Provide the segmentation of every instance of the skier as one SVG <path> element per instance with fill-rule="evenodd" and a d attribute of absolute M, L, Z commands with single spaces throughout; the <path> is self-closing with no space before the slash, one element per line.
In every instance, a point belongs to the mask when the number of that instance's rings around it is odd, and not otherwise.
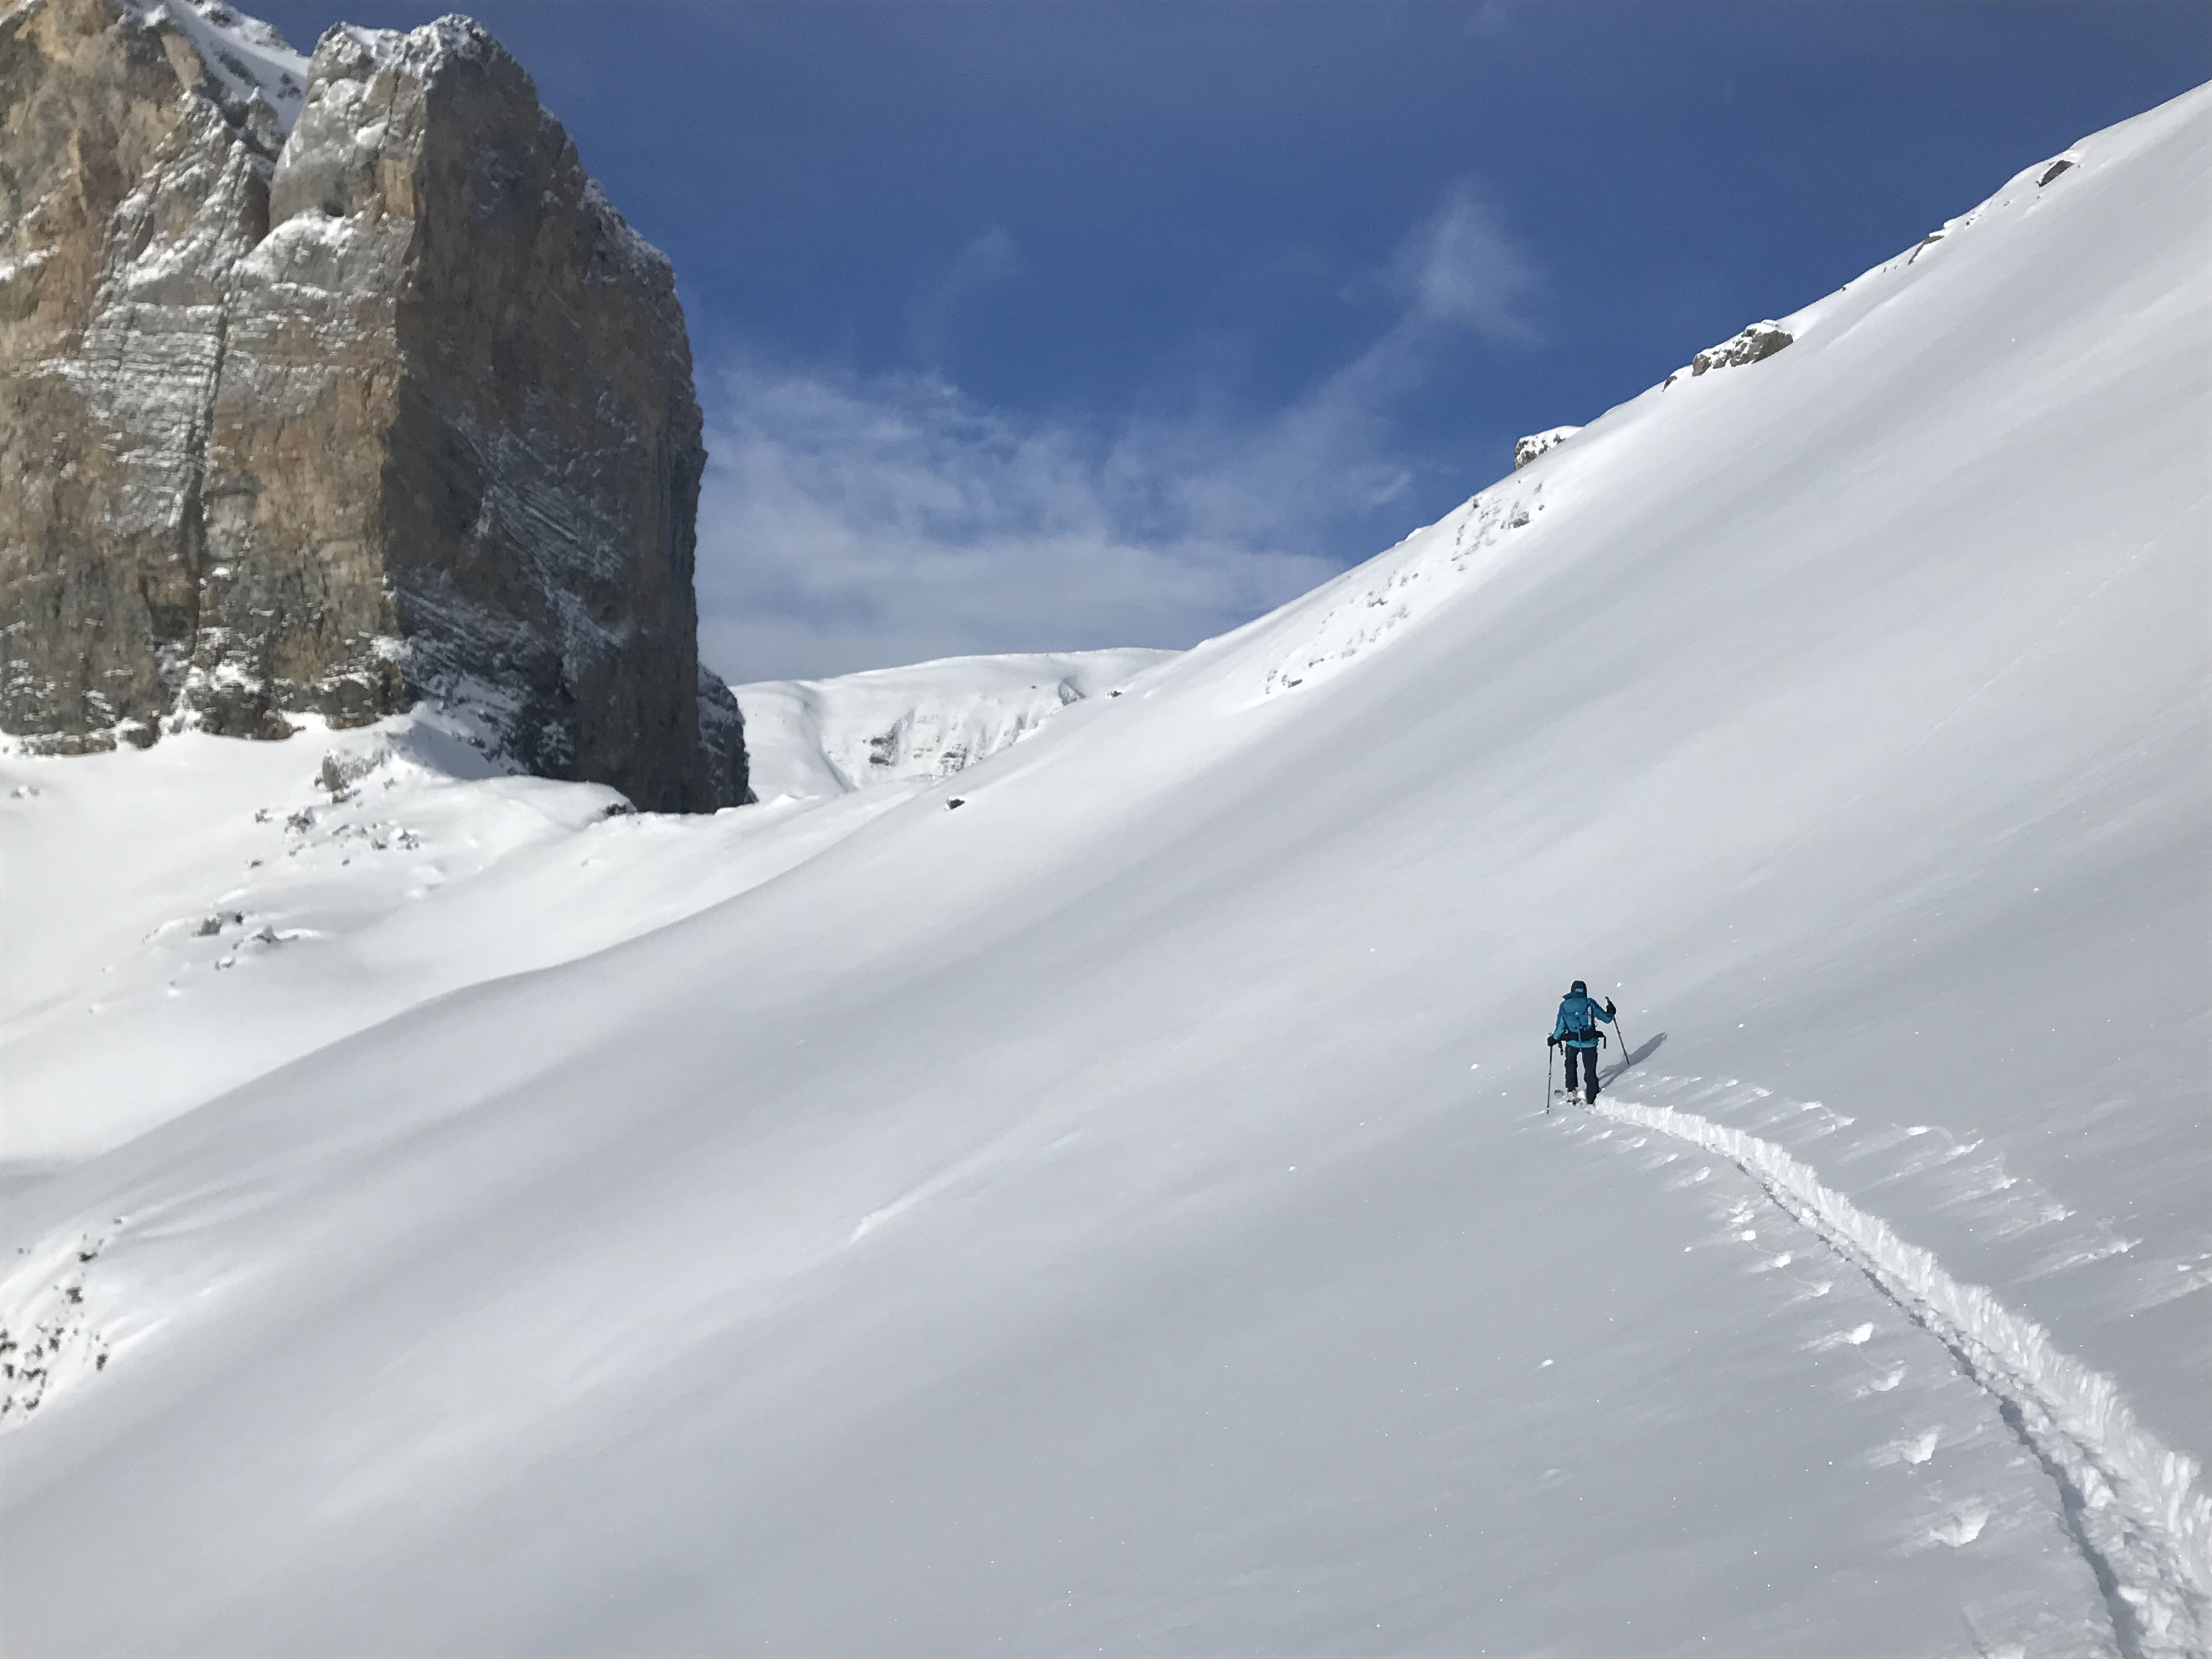
<path fill-rule="evenodd" d="M 1553 1033 L 1547 1039 L 1549 1046 L 1565 1048 L 1565 1092 L 1571 1100 L 1577 1090 L 1577 1058 L 1579 1054 L 1584 1075 L 1585 1104 L 1593 1104 L 1599 1095 L 1598 1051 L 1602 1037 L 1596 1030 L 1595 1021 L 1613 1022 L 1616 1011 L 1609 997 L 1601 1006 L 1588 995 L 1585 982 L 1577 979 L 1561 1003 Z"/>

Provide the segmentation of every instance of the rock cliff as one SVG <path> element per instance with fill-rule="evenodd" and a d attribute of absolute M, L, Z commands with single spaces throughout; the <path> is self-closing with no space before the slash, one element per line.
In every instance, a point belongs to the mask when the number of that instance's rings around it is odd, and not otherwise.
<path fill-rule="evenodd" d="M 452 16 L 407 34 L 337 27 L 302 61 L 270 31 L 210 1 L 26 0 L 0 15 L 0 727 L 54 750 L 149 742 L 183 722 L 246 738 L 287 736 L 289 710 L 356 726 L 430 696 L 472 707 L 509 758 L 538 774 L 610 783 L 649 810 L 703 810 L 747 798 L 742 724 L 729 693 L 696 663 L 693 518 L 704 456 L 685 330 L 667 261 L 632 232 L 586 173 L 523 69 L 478 25 Z"/>

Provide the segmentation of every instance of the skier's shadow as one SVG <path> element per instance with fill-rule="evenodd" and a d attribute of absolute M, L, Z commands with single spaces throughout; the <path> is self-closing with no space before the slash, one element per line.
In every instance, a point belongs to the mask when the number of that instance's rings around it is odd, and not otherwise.
<path fill-rule="evenodd" d="M 1662 1030 L 1652 1037 L 1632 1053 L 1626 1055 L 1602 1080 L 1608 1085 L 1620 1076 L 1627 1070 L 1648 1059 L 1667 1041 L 1668 1034 Z"/>

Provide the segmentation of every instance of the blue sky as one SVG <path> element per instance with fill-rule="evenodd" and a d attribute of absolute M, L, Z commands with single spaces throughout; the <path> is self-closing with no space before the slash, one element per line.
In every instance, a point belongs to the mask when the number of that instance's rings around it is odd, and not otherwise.
<path fill-rule="evenodd" d="M 1257 614 L 1437 516 L 1504 471 L 1517 434 L 1595 416 L 1749 322 L 1788 313 L 1900 250 L 2033 161 L 2197 83 L 2212 66 L 2212 6 L 2186 3 L 1671 3 L 1560 0 L 790 0 L 789 4 L 486 0 L 474 12 L 518 55 L 626 216 L 675 261 L 714 452 L 701 514 L 702 651 L 732 679 L 828 673 L 963 652 L 1188 643 Z M 264 4 L 303 51 L 331 21 L 409 27 L 445 8 L 389 0 Z"/>

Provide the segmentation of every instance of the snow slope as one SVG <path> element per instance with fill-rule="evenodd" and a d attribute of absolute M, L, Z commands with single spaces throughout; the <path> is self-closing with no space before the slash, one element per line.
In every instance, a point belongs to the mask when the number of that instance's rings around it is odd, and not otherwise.
<path fill-rule="evenodd" d="M 858 792 L 866 818 L 732 897 L 592 953 L 427 1000 L 14 1195 L 0 1309 L 40 1401 L 0 1444 L 0 1588 L 11 1652 L 1016 1651 L 2186 1655 L 2208 1646 L 2208 1021 L 2212 1016 L 2207 453 L 2211 95 L 2200 90 L 2026 172 L 1937 238 L 1788 319 L 1787 349 L 1648 391 L 1382 557 L 945 782 Z M 1539 1036 L 1574 974 L 1619 995 L 1634 1064 L 1597 1114 L 1543 1112 Z M 526 883 L 477 925 L 528 931 L 539 898 Z"/>
<path fill-rule="evenodd" d="M 612 788 L 511 775 L 485 759 L 482 737 L 467 720 L 426 709 L 353 731 L 332 732 L 302 713 L 303 734 L 283 744 L 239 743 L 186 731 L 154 747 L 64 759 L 29 756 L 0 739 L 0 937 L 38 943 L 0 956 L 0 1192 L 112 1146 L 340 1038 L 465 986 L 584 956 L 720 902 L 790 867 L 900 798 L 896 788 L 864 800 L 794 800 L 700 819 L 639 814 Z"/>
<path fill-rule="evenodd" d="M 468 720 L 425 711 L 342 732 L 303 713 L 307 734 L 284 744 L 235 744 L 188 732 L 153 749 L 58 760 L 0 747 L 0 935 L 40 942 L 0 961 L 0 1058 L 10 1093 L 0 1125 L 0 1190 L 112 1146 L 338 1038 L 459 988 L 586 955 L 709 907 L 790 867 L 908 793 L 1032 733 L 1069 703 L 1106 694 L 1173 653 L 1125 650 L 956 659 L 812 682 L 769 682 L 742 687 L 758 793 L 769 808 L 697 821 L 635 814 L 614 790 L 506 775 Z M 902 786 L 889 796 L 837 804 L 855 788 Z"/>

